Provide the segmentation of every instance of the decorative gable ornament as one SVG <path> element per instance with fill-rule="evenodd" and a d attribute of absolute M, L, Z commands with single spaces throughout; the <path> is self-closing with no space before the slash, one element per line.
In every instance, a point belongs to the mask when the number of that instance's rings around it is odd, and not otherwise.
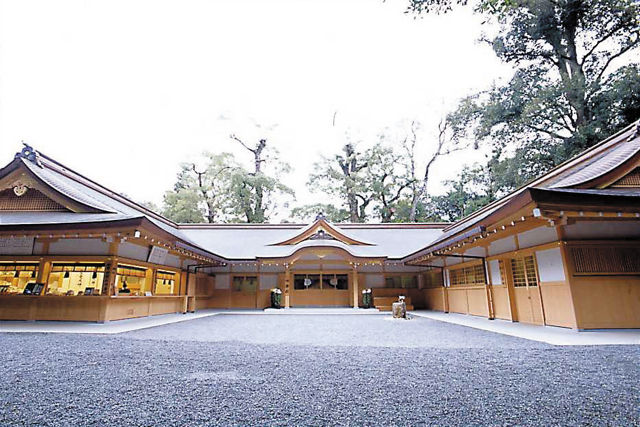
<path fill-rule="evenodd" d="M 26 194 L 28 190 L 28 186 L 22 183 L 18 182 L 13 186 L 13 190 L 14 194 L 18 197 L 20 197 Z"/>

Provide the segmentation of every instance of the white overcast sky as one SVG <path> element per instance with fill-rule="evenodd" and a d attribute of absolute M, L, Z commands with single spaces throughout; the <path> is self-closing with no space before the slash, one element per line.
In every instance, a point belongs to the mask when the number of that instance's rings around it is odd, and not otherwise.
<path fill-rule="evenodd" d="M 404 14 L 405 0 L 184 0 L 71 1 L 0 0 L 0 163 L 8 163 L 24 141 L 57 160 L 116 191 L 126 193 L 135 200 L 161 202 L 163 192 L 173 185 L 179 162 L 194 160 L 201 151 L 232 151 L 249 165 L 250 157 L 227 138 L 231 131 L 251 141 L 264 134 L 295 170 L 285 181 L 297 191 L 297 204 L 326 200 L 308 190 L 304 183 L 317 157 L 337 152 L 344 143 L 345 130 L 361 138 L 365 147 L 379 131 L 416 119 L 423 123 L 420 151 L 425 155 L 432 147 L 437 120 L 463 96 L 490 86 L 496 80 L 510 76 L 509 68 L 499 63 L 489 47 L 476 42 L 482 31 L 481 19 L 466 9 L 444 16 L 429 16 L 419 20 Z M 482 159 L 482 153 L 472 152 L 441 160 L 436 166 L 432 191 L 442 191 L 439 181 L 454 177 L 463 164 Z M 261 133 L 254 122 L 274 129 Z M 335 127 L 331 120 L 337 110 Z"/>

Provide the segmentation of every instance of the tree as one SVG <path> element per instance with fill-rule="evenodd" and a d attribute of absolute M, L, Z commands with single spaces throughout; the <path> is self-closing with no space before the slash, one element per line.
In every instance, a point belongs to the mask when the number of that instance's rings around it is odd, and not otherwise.
<path fill-rule="evenodd" d="M 432 197 L 430 202 L 431 216 L 446 221 L 456 221 L 480 208 L 493 200 L 493 197 L 490 191 L 492 187 L 491 182 L 491 174 L 484 168 L 476 164 L 472 167 L 465 167 L 455 180 L 445 181 L 449 188 L 444 195 Z"/>
<path fill-rule="evenodd" d="M 349 221 L 354 223 L 363 222 L 366 218 L 366 209 L 373 199 L 367 190 L 367 184 L 363 170 L 368 167 L 367 155 L 357 151 L 351 142 L 345 144 L 342 150 L 344 154 L 338 154 L 331 158 L 324 157 L 313 165 L 316 173 L 311 174 L 307 184 L 311 190 L 316 192 L 321 191 L 327 194 L 335 196 L 344 201 L 349 213 Z"/>
<path fill-rule="evenodd" d="M 320 212 L 322 213 L 329 222 L 337 223 L 349 221 L 349 211 L 345 209 L 339 208 L 331 204 L 321 203 L 316 203 L 314 204 L 309 204 L 294 208 L 291 211 L 291 218 L 307 222 L 312 222 Z"/>
<path fill-rule="evenodd" d="M 640 85 L 640 69 L 637 59 L 630 56 L 640 44 L 640 2 L 628 0 L 481 0 L 476 3 L 475 11 L 498 23 L 500 28 L 499 35 L 488 40 L 498 57 L 516 68 L 510 82 L 467 97 L 447 119 L 458 138 L 472 138 L 477 142 L 493 142 L 495 151 L 492 161 L 511 163 L 503 169 L 517 169 L 516 179 L 508 185 L 518 186 L 622 128 L 640 117 L 640 100 L 637 89 Z M 465 5 L 466 0 L 411 0 L 410 10 L 417 13 L 448 12 L 455 4 Z M 505 152 L 505 146 L 515 147 L 517 162 Z"/>
<path fill-rule="evenodd" d="M 241 169 L 235 162 L 233 156 L 229 153 L 214 154 L 210 153 L 204 153 L 204 167 L 200 168 L 194 163 L 183 163 L 177 177 L 176 183 L 173 190 L 165 193 L 164 200 L 164 215 L 178 222 L 201 222 L 205 221 L 211 223 L 225 219 L 231 211 L 232 207 L 230 203 L 229 194 L 231 190 L 232 177 Z"/>
<path fill-rule="evenodd" d="M 382 222 L 391 222 L 397 211 L 398 205 L 414 182 L 413 178 L 410 172 L 409 159 L 405 155 L 396 152 L 390 147 L 384 145 L 379 141 L 373 147 L 366 152 L 367 166 L 364 170 L 365 174 L 365 185 L 366 191 L 369 195 L 368 199 L 375 203 L 373 210 Z"/>
<path fill-rule="evenodd" d="M 467 147 L 458 137 L 458 133 L 452 136 L 449 127 L 447 120 L 441 119 L 438 125 L 438 134 L 436 148 L 427 158 L 424 173 L 421 178 L 417 178 L 416 155 L 417 131 L 419 124 L 415 121 L 411 123 L 410 130 L 411 135 L 406 137 L 403 142 L 403 147 L 406 153 L 408 160 L 408 169 L 410 176 L 411 200 L 407 220 L 414 223 L 419 217 L 420 210 L 425 212 L 424 200 L 427 199 L 427 191 L 430 178 L 431 168 L 438 158 Z"/>
<path fill-rule="evenodd" d="M 253 171 L 248 171 L 242 168 L 236 169 L 232 176 L 231 182 L 232 186 L 230 193 L 233 209 L 236 215 L 250 223 L 262 223 L 268 220 L 269 211 L 277 207 L 276 196 L 294 196 L 294 191 L 280 181 L 281 176 L 290 171 L 290 166 L 286 163 L 279 160 L 279 154 L 276 149 L 271 149 L 270 158 L 267 154 L 267 140 L 263 138 L 259 139 L 254 148 L 250 146 L 240 138 L 233 134 L 229 137 L 240 144 L 253 155 Z M 268 165 L 271 169 L 271 176 L 264 172 Z"/>

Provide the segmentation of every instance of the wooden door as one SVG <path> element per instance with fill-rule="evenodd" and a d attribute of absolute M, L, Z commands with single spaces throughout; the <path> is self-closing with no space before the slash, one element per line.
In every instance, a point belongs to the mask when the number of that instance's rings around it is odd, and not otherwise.
<path fill-rule="evenodd" d="M 511 265 L 512 281 L 514 288 L 515 306 L 517 314 L 517 320 L 522 323 L 539 324 L 544 324 L 542 306 L 539 289 L 538 277 L 535 263 L 535 259 L 533 255 L 511 259 Z"/>

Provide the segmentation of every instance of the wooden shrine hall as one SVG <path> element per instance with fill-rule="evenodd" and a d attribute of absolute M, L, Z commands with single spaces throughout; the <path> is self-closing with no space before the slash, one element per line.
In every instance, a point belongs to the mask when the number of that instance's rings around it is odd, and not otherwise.
<path fill-rule="evenodd" d="M 400 295 L 406 296 L 410 309 L 427 309 L 579 329 L 606 328 L 640 328 L 640 132 L 637 122 L 514 192 L 455 223 L 333 224 L 320 215 L 312 224 L 176 224 L 27 146 L 0 173 L 0 320 L 48 320 L 105 321 L 210 308 L 240 308 L 261 309 L 270 306 L 270 293 L 277 287 L 282 293 L 284 307 L 362 307 L 364 289 L 372 289 L 374 305 L 384 310 Z"/>

